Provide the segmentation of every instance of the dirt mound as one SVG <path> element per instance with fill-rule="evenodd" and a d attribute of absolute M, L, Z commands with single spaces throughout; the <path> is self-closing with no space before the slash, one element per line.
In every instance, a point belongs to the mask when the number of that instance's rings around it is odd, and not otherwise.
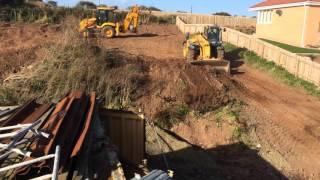
<path fill-rule="evenodd" d="M 193 66 L 182 60 L 169 60 L 157 61 L 149 58 L 145 61 L 149 61 L 149 70 L 148 74 L 150 83 L 145 87 L 140 89 L 141 98 L 138 101 L 138 105 L 152 118 L 159 118 L 163 115 L 162 113 L 166 114 L 171 111 L 188 111 L 192 110 L 202 112 L 206 112 L 221 106 L 222 104 L 226 104 L 229 100 L 227 89 L 219 80 L 215 75 L 215 74 L 210 67 Z"/>
<path fill-rule="evenodd" d="M 229 123 L 219 123 L 215 116 L 208 116 L 206 117 L 200 118 L 196 120 L 190 120 L 185 123 L 180 123 L 174 126 L 171 130 L 180 136 L 186 139 L 187 141 L 204 149 L 212 148 L 223 145 L 227 145 L 233 142 L 233 134 L 235 126 Z"/>

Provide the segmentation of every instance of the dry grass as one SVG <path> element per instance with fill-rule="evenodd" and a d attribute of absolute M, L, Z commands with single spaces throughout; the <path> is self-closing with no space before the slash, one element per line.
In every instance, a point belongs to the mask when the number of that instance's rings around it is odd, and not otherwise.
<path fill-rule="evenodd" d="M 127 58 L 123 58 L 121 52 L 109 51 L 102 49 L 94 42 L 89 42 L 79 37 L 78 33 L 74 29 L 76 20 L 69 20 L 65 27 L 63 36 L 53 45 L 46 47 L 46 55 L 44 59 L 34 64 L 32 68 L 26 69 L 17 75 L 19 78 L 13 78 L 4 83 L 0 90 L 0 104 L 13 104 L 25 101 L 32 98 L 36 98 L 41 102 L 55 101 L 61 98 L 72 90 L 96 91 L 100 98 L 105 100 L 106 105 L 116 108 L 121 108 L 129 106 L 135 93 L 135 89 L 146 81 L 147 77 L 144 73 L 147 67 L 143 62 L 137 59 L 129 62 Z"/>

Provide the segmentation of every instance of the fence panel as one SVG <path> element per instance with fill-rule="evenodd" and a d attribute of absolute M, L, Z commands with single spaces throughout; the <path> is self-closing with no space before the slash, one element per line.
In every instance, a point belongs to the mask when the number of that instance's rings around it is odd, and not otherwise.
<path fill-rule="evenodd" d="M 111 141 L 116 145 L 117 145 L 120 151 L 120 157 L 130 163 L 137 165 L 141 164 L 143 159 L 145 158 L 145 120 L 141 118 L 137 115 L 131 112 L 112 110 L 102 110 L 100 115 L 105 127 L 106 135 L 110 137 Z"/>
<path fill-rule="evenodd" d="M 228 16 L 210 15 L 204 15 L 188 14 L 179 15 L 179 17 L 184 21 L 189 24 L 210 24 L 223 26 L 228 27 L 255 27 L 256 25 L 256 20 L 255 18 L 241 17 Z"/>

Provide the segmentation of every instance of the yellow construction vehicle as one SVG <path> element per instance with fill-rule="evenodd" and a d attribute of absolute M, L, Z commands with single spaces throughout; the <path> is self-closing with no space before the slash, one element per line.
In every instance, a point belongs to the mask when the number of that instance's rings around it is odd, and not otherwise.
<path fill-rule="evenodd" d="M 208 26 L 204 28 L 204 33 L 187 34 L 184 44 L 183 54 L 185 59 L 192 64 L 197 65 L 211 65 L 215 70 L 219 71 L 223 71 L 229 74 L 230 72 L 230 62 L 224 59 L 225 51 L 221 41 L 222 37 L 222 28 L 215 26 Z"/>
<path fill-rule="evenodd" d="M 111 38 L 116 37 L 114 36 L 119 36 L 120 33 L 125 33 L 128 31 L 136 33 L 137 32 L 139 16 L 139 7 L 137 6 L 133 6 L 126 16 L 123 22 L 119 22 L 116 17 L 115 10 L 117 10 L 117 7 L 113 6 L 98 6 L 96 12 L 96 17 L 92 18 L 83 19 L 80 23 L 79 31 L 81 34 L 82 32 L 84 37 L 89 37 L 97 33 L 102 35 L 102 37 Z"/>

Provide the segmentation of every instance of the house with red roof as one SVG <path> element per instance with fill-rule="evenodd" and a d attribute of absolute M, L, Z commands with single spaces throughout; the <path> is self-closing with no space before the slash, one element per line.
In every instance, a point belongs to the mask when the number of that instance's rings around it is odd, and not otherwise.
<path fill-rule="evenodd" d="M 271 40 L 292 45 L 303 47 L 320 47 L 320 0 L 266 0 L 252 6 L 249 10 L 257 12 L 257 21 L 256 34 L 258 38 L 262 38 Z"/>

